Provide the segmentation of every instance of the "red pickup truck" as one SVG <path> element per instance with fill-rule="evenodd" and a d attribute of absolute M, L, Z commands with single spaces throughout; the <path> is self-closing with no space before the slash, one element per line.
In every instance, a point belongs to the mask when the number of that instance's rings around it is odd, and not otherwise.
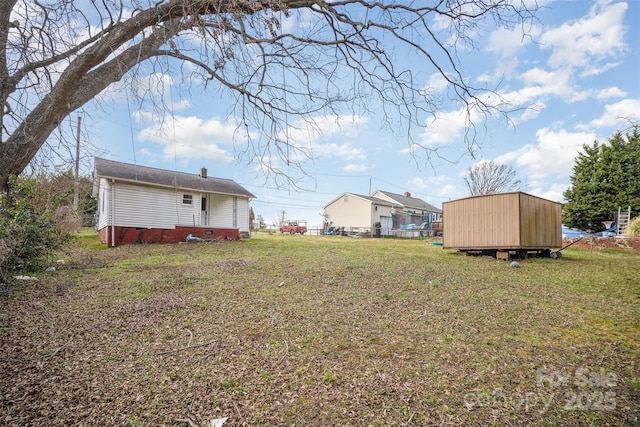
<path fill-rule="evenodd" d="M 304 234 L 307 232 L 307 226 L 305 220 L 290 220 L 283 222 L 280 228 L 280 232 L 282 233 L 297 234 L 295 233 Z"/>

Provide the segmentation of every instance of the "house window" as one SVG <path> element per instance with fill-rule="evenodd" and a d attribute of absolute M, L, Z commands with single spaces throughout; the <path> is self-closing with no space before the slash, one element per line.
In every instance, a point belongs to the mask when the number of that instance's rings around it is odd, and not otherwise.
<path fill-rule="evenodd" d="M 193 196 L 189 194 L 183 194 L 183 196 L 182 203 L 186 205 L 192 205 L 193 203 Z"/>

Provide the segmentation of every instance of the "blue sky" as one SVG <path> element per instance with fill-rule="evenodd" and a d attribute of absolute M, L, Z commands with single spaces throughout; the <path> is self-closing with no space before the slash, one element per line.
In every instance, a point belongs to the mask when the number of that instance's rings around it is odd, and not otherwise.
<path fill-rule="evenodd" d="M 117 88 L 104 95 L 99 110 L 87 105 L 85 123 L 93 145 L 99 147 L 103 157 L 141 165 L 197 173 L 202 166 L 207 166 L 209 175 L 234 179 L 258 197 L 251 203 L 256 214 L 272 224 L 284 209 L 287 219 L 306 219 L 310 225 L 321 225 L 324 205 L 344 192 L 364 194 L 380 189 L 403 194 L 406 190 L 440 208 L 442 202 L 469 195 L 461 174 L 476 162 L 490 160 L 511 164 L 528 183 L 524 191 L 560 202 L 567 187 L 574 159 L 583 144 L 590 144 L 596 139 L 603 142 L 615 132 L 640 121 L 640 1 L 571 1 L 544 1 L 536 22 L 523 38 L 521 29 L 498 29 L 474 40 L 477 50 L 468 52 L 461 59 L 462 73 L 472 84 L 496 86 L 503 97 L 517 103 L 536 107 L 511 114 L 511 123 L 499 116 L 479 122 L 481 131 L 477 137 L 482 148 L 474 159 L 465 154 L 463 118 L 458 107 L 444 108 L 415 133 L 416 141 L 441 153 L 445 159 L 434 156 L 428 161 L 424 155 L 416 152 L 401 133 L 388 133 L 377 125 L 379 118 L 368 115 L 317 118 L 322 133 L 292 128 L 288 133 L 290 140 L 313 151 L 315 157 L 303 166 L 308 175 L 298 186 L 286 185 L 278 188 L 272 180 L 266 180 L 250 159 L 235 160 L 242 143 L 234 140 L 236 126 L 228 114 L 231 102 L 218 92 L 195 89 L 181 91 L 172 79 L 163 75 L 157 76 L 166 103 L 174 112 L 162 122 L 154 121 L 148 104 L 140 104 Z M 447 90 L 433 70 L 423 70 L 421 76 L 432 90 Z"/>

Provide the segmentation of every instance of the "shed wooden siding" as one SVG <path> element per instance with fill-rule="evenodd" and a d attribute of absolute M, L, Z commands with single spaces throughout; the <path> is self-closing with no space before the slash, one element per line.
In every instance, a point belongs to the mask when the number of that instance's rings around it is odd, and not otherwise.
<path fill-rule="evenodd" d="M 346 194 L 325 208 L 325 212 L 328 216 L 328 221 L 333 222 L 333 226 L 355 227 L 370 228 L 372 219 L 372 205 L 370 201 L 350 194 Z"/>
<path fill-rule="evenodd" d="M 472 197 L 443 203 L 443 248 L 448 249 L 515 249 L 541 249 L 561 247 L 561 204 L 520 192 L 489 195 Z"/>
<path fill-rule="evenodd" d="M 558 248 L 562 246 L 562 207 L 560 203 L 555 202 L 522 193 L 520 193 L 520 239 L 523 246 L 535 248 Z"/>

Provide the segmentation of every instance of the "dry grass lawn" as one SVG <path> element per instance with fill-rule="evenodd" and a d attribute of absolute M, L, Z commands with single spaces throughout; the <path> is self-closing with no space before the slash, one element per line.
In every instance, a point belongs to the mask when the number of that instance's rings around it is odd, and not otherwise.
<path fill-rule="evenodd" d="M 458 256 L 424 240 L 367 239 L 260 234 L 247 241 L 137 246 L 100 250 L 79 244 L 63 256 L 68 262 L 54 273 L 40 274 L 38 282 L 13 284 L 0 297 L 0 424 L 44 426 L 90 425 L 208 426 L 211 419 L 229 417 L 224 426 L 259 425 L 638 425 L 640 413 L 640 252 L 568 248 L 560 260 L 536 259 L 520 260 L 520 269 L 490 258 Z"/>

